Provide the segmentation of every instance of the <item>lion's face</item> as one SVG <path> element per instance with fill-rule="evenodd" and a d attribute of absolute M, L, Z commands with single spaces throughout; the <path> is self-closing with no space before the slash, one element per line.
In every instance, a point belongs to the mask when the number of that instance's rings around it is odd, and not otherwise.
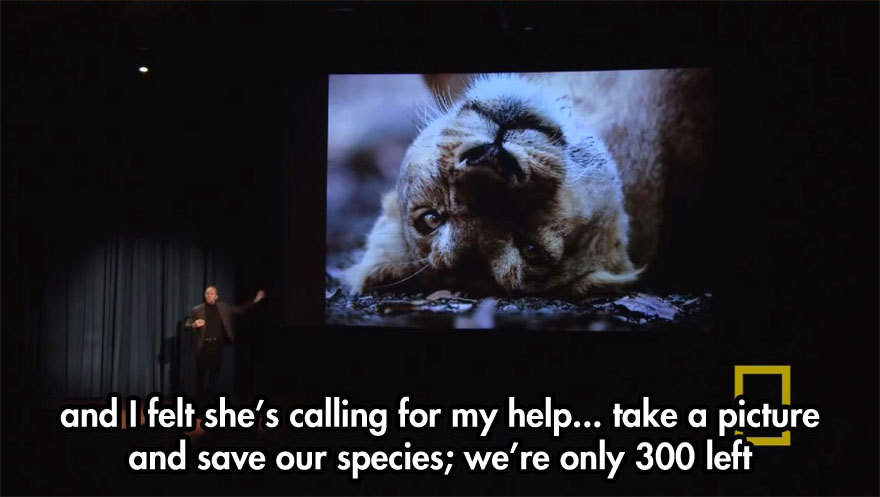
<path fill-rule="evenodd" d="M 615 165 L 602 144 L 579 127 L 564 108 L 566 102 L 519 78 L 496 77 L 478 81 L 462 100 L 430 123 L 410 146 L 403 163 L 395 192 L 385 200 L 384 210 L 371 235 L 366 256 L 351 274 L 364 280 L 360 289 L 391 283 L 420 269 L 416 282 L 425 287 L 460 288 L 486 293 L 552 294 L 567 297 L 583 295 L 592 286 L 629 282 L 636 277 L 626 254 L 627 221 Z"/>

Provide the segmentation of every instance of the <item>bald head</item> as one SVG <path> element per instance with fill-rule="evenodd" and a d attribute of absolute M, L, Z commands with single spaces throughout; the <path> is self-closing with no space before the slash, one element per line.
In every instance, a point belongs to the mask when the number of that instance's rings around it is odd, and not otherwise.
<path fill-rule="evenodd" d="M 205 291 L 204 297 L 207 304 L 215 304 L 219 296 L 216 286 L 208 286 Z"/>

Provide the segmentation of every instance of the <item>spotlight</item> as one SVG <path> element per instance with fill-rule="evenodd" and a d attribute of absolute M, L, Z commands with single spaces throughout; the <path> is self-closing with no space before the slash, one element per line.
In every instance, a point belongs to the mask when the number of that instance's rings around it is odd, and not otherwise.
<path fill-rule="evenodd" d="M 149 70 L 149 68 L 145 66 L 140 66 L 138 70 L 142 73 L 147 73 Z"/>

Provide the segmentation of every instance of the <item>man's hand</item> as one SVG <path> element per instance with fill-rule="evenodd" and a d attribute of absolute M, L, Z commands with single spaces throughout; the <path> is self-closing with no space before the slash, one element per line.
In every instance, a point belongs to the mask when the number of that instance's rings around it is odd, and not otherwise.
<path fill-rule="evenodd" d="M 256 294 L 256 295 L 253 301 L 255 302 L 253 303 L 257 303 L 265 297 L 265 293 L 261 288 Z"/>
<path fill-rule="evenodd" d="M 197 328 L 203 327 L 205 324 L 205 320 L 201 319 L 196 319 L 194 322 L 194 327 Z"/>

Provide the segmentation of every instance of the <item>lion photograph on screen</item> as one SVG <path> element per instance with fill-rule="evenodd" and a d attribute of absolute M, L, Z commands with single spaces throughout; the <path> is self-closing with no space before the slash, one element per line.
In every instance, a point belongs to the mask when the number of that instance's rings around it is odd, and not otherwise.
<path fill-rule="evenodd" d="M 669 175 L 706 170 L 712 118 L 708 98 L 711 73 L 707 68 L 586 72 L 411 76 L 406 85 L 423 87 L 421 92 L 404 88 L 391 88 L 397 97 L 367 96 L 373 87 L 389 89 L 388 81 L 408 75 L 375 76 L 386 82 L 368 81 L 371 76 L 331 76 L 330 135 L 341 112 L 357 113 L 357 106 L 342 107 L 333 97 L 376 101 L 373 115 L 386 115 L 363 124 L 373 132 L 361 134 L 341 157 L 329 136 L 329 160 L 337 166 L 328 168 L 328 252 L 334 250 L 333 219 L 356 211 L 370 213 L 369 228 L 361 224 L 362 240 L 353 240 L 354 250 L 332 270 L 340 293 L 362 300 L 363 295 L 392 294 L 398 301 L 408 295 L 430 295 L 443 290 L 442 297 L 472 301 L 531 298 L 576 303 L 591 297 L 617 295 L 637 302 L 629 307 L 668 307 L 682 312 L 681 303 L 631 292 L 656 259 L 664 217 L 664 201 Z M 330 205 L 339 169 L 356 171 L 342 208 Z M 401 119 L 413 136 L 387 122 L 399 106 L 418 119 Z M 353 196 L 373 195 L 374 210 L 366 198 L 361 208 Z M 409 111 L 399 95 L 413 94 Z M 358 78 L 365 91 L 358 96 Z M 437 301 L 423 308 L 437 310 Z M 410 308 L 399 301 L 399 310 Z M 392 161 L 398 154 L 396 171 Z"/>

